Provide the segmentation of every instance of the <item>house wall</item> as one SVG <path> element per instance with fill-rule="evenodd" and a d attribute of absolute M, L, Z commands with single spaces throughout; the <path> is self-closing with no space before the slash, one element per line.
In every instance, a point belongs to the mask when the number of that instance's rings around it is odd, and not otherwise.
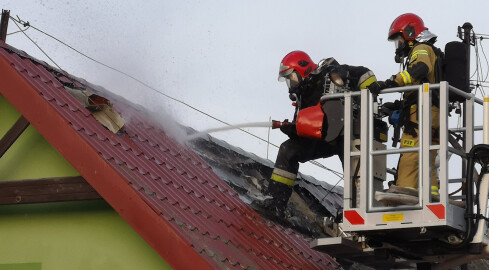
<path fill-rule="evenodd" d="M 0 270 L 52 270 L 131 269 L 172 269 L 104 200 L 92 201 L 15 205 L 0 205 L 0 265 Z M 80 175 L 39 133 L 31 124 L 0 160 L 0 181 L 75 176 Z M 19 112 L 0 94 L 0 139 L 10 129 L 20 116 Z"/>
<path fill-rule="evenodd" d="M 0 206 L 0 266 L 0 270 L 70 270 L 113 269 L 172 269 L 104 200 L 93 201 Z"/>
<path fill-rule="evenodd" d="M 39 133 L 31 124 L 29 126 L 0 160 L 0 181 L 9 180 L 34 179 L 52 177 L 78 176 L 79 174 L 59 153 L 56 149 L 51 146 Z M 6 132 L 10 129 L 21 115 L 1 94 L 0 97 L 0 138 L 4 136 Z"/>

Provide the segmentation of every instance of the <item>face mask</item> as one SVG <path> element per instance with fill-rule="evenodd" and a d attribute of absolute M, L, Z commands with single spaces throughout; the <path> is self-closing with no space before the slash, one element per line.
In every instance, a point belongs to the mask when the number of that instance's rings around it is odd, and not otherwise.
<path fill-rule="evenodd" d="M 404 39 L 400 34 L 398 37 L 392 40 L 394 43 L 396 49 L 395 52 L 395 62 L 397 63 L 401 63 L 403 62 L 403 58 L 406 57 L 409 51 Z"/>
<path fill-rule="evenodd" d="M 290 74 L 285 78 L 286 80 L 287 85 L 289 89 L 294 89 L 298 87 L 301 81 L 301 79 L 297 72 L 293 72 Z"/>

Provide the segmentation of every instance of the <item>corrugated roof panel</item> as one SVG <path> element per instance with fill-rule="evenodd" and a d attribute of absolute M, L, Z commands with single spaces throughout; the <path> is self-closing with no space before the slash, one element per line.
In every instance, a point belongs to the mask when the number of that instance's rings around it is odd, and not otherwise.
<path fill-rule="evenodd" d="M 214 199 L 215 199 L 222 195 L 221 192 L 217 191 L 211 187 L 207 185 L 202 185 L 198 180 L 193 177 L 188 177 L 184 175 L 181 175 L 188 179 L 188 181 L 185 181 L 181 184 L 193 189 L 194 190 L 205 189 L 207 193 L 208 194 L 212 194 Z M 159 155 L 158 150 L 153 147 L 149 146 L 148 148 L 148 145 L 137 140 L 135 140 L 136 145 L 138 145 L 144 151 L 145 155 L 148 155 L 154 157 Z M 181 166 L 182 164 L 181 163 L 177 163 L 177 165 Z M 149 162 L 153 162 L 155 161 L 151 161 Z M 179 170 L 182 171 L 182 169 Z"/>
<path fill-rule="evenodd" d="M 220 218 L 222 219 L 224 224 L 226 224 L 226 226 L 229 226 L 227 227 L 234 225 L 233 223 L 228 221 L 229 218 L 224 217 L 225 218 Z M 241 229 L 243 228 L 239 226 L 235 226 L 239 229 Z M 181 197 L 181 200 L 185 200 L 185 199 Z M 220 212 L 216 212 L 214 213 L 218 213 Z M 177 194 L 178 196 L 178 193 L 174 193 Z M 230 215 L 232 216 L 233 216 L 235 215 Z M 250 231 L 252 230 L 250 229 L 249 229 Z M 229 215 L 227 216 L 228 217 L 229 217 Z M 255 246 L 257 245 L 252 245 Z M 195 209 L 195 206 L 194 207 Z"/>
<path fill-rule="evenodd" d="M 1 45 L 0 52 L 23 77 L 33 85 L 50 105 L 87 141 L 112 168 L 126 179 L 120 185 L 130 185 L 154 212 L 162 218 L 168 220 L 192 246 L 214 266 L 223 268 L 298 269 L 332 269 L 337 265 L 329 256 L 309 249 L 308 242 L 290 231 L 266 221 L 239 199 L 237 193 L 215 174 L 210 167 L 194 152 L 170 138 L 148 117 L 128 103 L 120 103 L 123 99 L 111 100 L 121 115 L 130 115 L 131 119 L 126 124 L 124 129 L 127 133 L 114 134 L 97 122 L 83 106 L 69 94 L 51 71 L 56 70 L 40 65 L 38 61 L 33 62 L 28 58 L 19 57 L 13 50 L 7 50 L 5 45 Z M 73 78 L 65 72 L 60 71 L 58 75 L 63 82 L 87 83 L 83 79 Z M 87 89 L 93 86 L 86 85 Z"/>

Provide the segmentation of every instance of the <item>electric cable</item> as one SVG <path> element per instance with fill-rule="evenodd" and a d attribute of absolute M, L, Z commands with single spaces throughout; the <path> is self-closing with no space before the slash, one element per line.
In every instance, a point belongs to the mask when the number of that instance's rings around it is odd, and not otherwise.
<path fill-rule="evenodd" d="M 473 33 L 474 41 L 475 59 L 476 61 L 475 66 L 475 70 L 469 78 L 477 77 L 470 80 L 475 87 L 476 96 L 479 91 L 482 96 L 485 96 L 485 87 L 489 86 L 485 84 L 489 76 L 489 62 L 486 54 L 485 53 L 484 46 L 482 45 L 482 41 L 489 38 L 489 35 L 481 34 L 477 34 Z M 486 65 L 486 73 L 484 76 L 483 66 L 483 62 L 481 59 L 480 51 L 482 51 Z"/>
<path fill-rule="evenodd" d="M 7 36 L 16 34 L 21 32 L 26 31 L 31 27 L 29 26 L 27 26 L 27 28 L 23 30 L 20 30 L 9 33 L 7 33 Z"/>
<path fill-rule="evenodd" d="M 39 46 L 35 41 L 28 36 L 25 32 L 30 26 L 31 25 L 27 22 L 28 23 L 21 23 L 25 26 L 23 27 L 27 26 L 27 28 L 23 30 L 21 29 L 15 20 L 13 20 L 14 24 L 19 28 L 19 31 L 13 33 L 15 33 L 22 32 L 30 41 L 36 45 L 45 56 L 49 59 L 61 70 L 62 70 L 58 64 Z M 112 121 L 119 129 L 122 128 L 122 127 L 117 124 L 116 123 L 112 117 L 106 113 L 102 110 L 102 111 L 108 118 L 112 120 Z M 93 100 L 91 100 L 89 96 L 87 96 L 88 100 L 93 102 Z"/>
<path fill-rule="evenodd" d="M 14 23 L 19 29 L 34 45 L 55 65 L 61 70 L 61 69 L 57 63 L 47 55 L 47 53 L 33 40 L 22 30 L 15 20 L 12 20 Z"/>
<path fill-rule="evenodd" d="M 475 88 L 475 90 L 476 94 L 478 90 L 480 90 L 479 86 L 480 76 L 480 65 L 479 48 L 478 43 L 479 42 L 475 41 L 474 49 L 475 53 L 475 58 L 476 62 L 475 65 L 476 67 L 474 73 L 476 75 L 475 80 L 476 81 Z"/>
<path fill-rule="evenodd" d="M 32 28 L 49 37 L 55 40 L 76 52 L 94 62 L 112 70 L 130 78 L 148 88 L 174 101 L 182 104 L 200 113 L 217 121 L 226 125 L 230 126 L 232 125 L 211 115 L 193 106 L 182 101 L 172 97 L 162 92 L 142 81 L 127 73 L 115 68 L 101 62 L 95 59 L 76 49 L 70 45 L 51 35 L 31 25 L 27 22 L 25 22 L 19 19 L 16 21 L 11 15 L 9 19 L 13 20 L 16 25 L 20 28 L 16 23 L 28 24 Z M 34 41 L 33 40 L 24 33 L 55 65 L 60 69 L 61 69 Z M 265 140 L 247 131 L 240 128 L 240 130 L 252 136 L 265 142 Z M 272 144 L 274 147 L 279 147 L 273 144 Z"/>
<path fill-rule="evenodd" d="M 76 49 L 72 46 L 49 34 L 29 24 L 31 28 L 32 28 L 49 37 L 55 40 L 76 52 L 81 55 L 94 62 L 112 70 L 132 79 L 137 82 L 150 89 L 176 102 L 180 103 L 211 118 L 219 122 L 230 126 L 230 124 L 204 112 L 182 101 L 172 97 L 162 92 L 142 81 L 127 73 L 115 68 L 110 66 L 95 59 Z M 41 49 L 42 52 L 54 63 L 54 61 Z M 244 130 L 240 129 L 244 132 L 250 134 L 248 135 L 257 136 Z M 15 19 L 11 15 L 10 17 L 14 22 L 18 26 Z M 23 21 L 19 19 L 19 23 L 23 23 Z M 61 68 L 55 63 L 55 64 L 60 70 Z"/>
<path fill-rule="evenodd" d="M 485 55 L 484 46 L 482 46 L 482 39 L 480 39 L 479 42 L 482 52 L 484 56 L 485 62 L 486 60 L 486 64 L 487 70 L 486 75 L 483 81 L 486 81 L 488 79 L 489 75 L 489 63 L 486 53 Z"/>
<path fill-rule="evenodd" d="M 221 123 L 226 125 L 231 126 L 231 124 L 209 114 L 185 102 L 168 95 L 162 92 L 148 84 L 127 73 L 106 64 L 97 60 L 78 50 L 72 46 L 30 24 L 31 23 L 21 20 L 17 15 L 17 19 L 11 16 L 9 17 L 16 25 L 20 30 L 16 32 L 21 32 L 32 42 L 39 48 L 43 54 L 61 70 L 60 66 L 50 57 L 47 54 L 41 47 L 28 36 L 24 31 L 31 28 L 55 40 L 65 46 L 69 48 L 79 54 L 96 63 L 132 79 L 137 82 L 146 87 L 172 100 L 190 108 L 208 117 Z M 311 160 L 310 163 L 321 168 L 331 172 L 337 177 L 341 178 L 336 184 L 333 188 L 343 179 L 342 173 L 336 171 L 329 168 L 314 160 Z M 273 146 L 279 149 L 279 146 L 268 141 L 260 137 L 241 128 L 237 129 L 255 138 Z M 23 24 L 27 28 L 23 30 L 20 27 L 17 23 Z"/>

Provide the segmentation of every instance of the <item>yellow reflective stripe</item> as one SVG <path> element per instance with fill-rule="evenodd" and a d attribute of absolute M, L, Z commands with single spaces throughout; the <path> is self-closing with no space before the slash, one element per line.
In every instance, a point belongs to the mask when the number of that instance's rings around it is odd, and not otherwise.
<path fill-rule="evenodd" d="M 434 195 L 439 195 L 439 188 L 436 186 L 431 186 L 431 194 Z"/>
<path fill-rule="evenodd" d="M 412 55 L 415 55 L 419 54 L 424 55 L 428 55 L 428 51 L 426 50 L 417 50 L 415 51 L 414 51 Z"/>
<path fill-rule="evenodd" d="M 290 186 L 294 186 L 295 182 L 295 179 L 290 179 L 276 174 L 272 174 L 271 176 L 271 180 L 285 184 Z"/>
<path fill-rule="evenodd" d="M 402 78 L 405 85 L 407 84 L 407 80 L 404 74 L 401 72 L 400 74 Z"/>
<path fill-rule="evenodd" d="M 364 89 L 368 87 L 366 86 L 368 86 L 374 82 L 377 81 L 375 76 L 372 76 L 370 77 L 360 84 L 359 89 Z"/>
<path fill-rule="evenodd" d="M 428 55 L 428 51 L 426 50 L 418 50 L 414 52 L 413 52 L 411 56 L 410 62 L 412 62 L 417 59 L 418 55 Z"/>
<path fill-rule="evenodd" d="M 408 73 L 406 69 L 404 72 L 404 73 L 408 79 L 408 84 L 412 84 L 413 82 L 411 79 L 411 74 L 409 74 L 409 71 Z"/>
<path fill-rule="evenodd" d="M 272 173 L 290 179 L 294 179 L 298 176 L 295 174 L 278 168 L 274 168 Z"/>
<path fill-rule="evenodd" d="M 410 85 L 411 83 L 411 79 L 409 73 L 408 74 L 405 70 L 404 72 L 401 72 L 400 74 L 402 78 L 405 85 Z"/>
<path fill-rule="evenodd" d="M 412 83 L 411 77 L 410 74 L 406 71 L 401 72 L 400 74 L 403 79 L 405 85 L 411 85 Z"/>

